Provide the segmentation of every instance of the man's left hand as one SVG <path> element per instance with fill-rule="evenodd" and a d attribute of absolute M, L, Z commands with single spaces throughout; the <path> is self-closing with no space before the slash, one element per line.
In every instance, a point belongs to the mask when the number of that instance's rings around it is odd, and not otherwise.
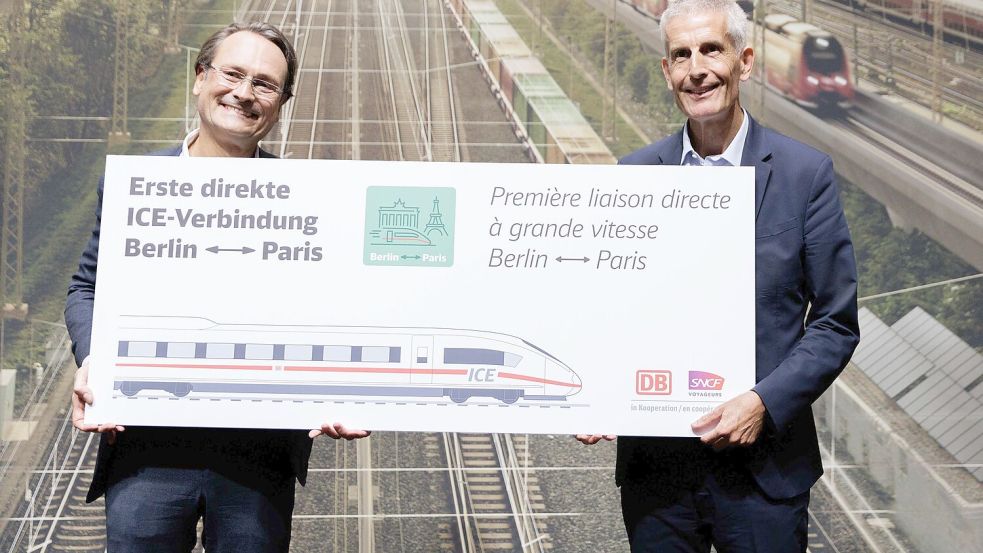
<path fill-rule="evenodd" d="M 314 438 L 323 434 L 335 439 L 345 439 L 350 441 L 355 439 L 359 439 L 367 437 L 371 434 L 371 431 L 361 430 L 349 429 L 340 423 L 326 423 L 321 425 L 321 429 L 314 429 L 309 432 L 309 437 Z"/>
<path fill-rule="evenodd" d="M 694 422 L 691 426 L 694 433 L 701 436 L 701 441 L 719 451 L 730 446 L 748 446 L 754 443 L 760 434 L 764 424 L 766 409 L 760 397 L 753 391 L 748 391 L 722 404 Z"/>

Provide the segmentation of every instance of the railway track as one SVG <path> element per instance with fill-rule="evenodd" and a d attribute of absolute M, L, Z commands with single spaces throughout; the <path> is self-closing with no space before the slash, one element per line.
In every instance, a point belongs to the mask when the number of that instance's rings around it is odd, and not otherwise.
<path fill-rule="evenodd" d="M 21 516 L 9 521 L 0 540 L 0 551 L 12 553 L 41 551 L 50 553 L 73 552 L 103 552 L 105 548 L 105 521 L 103 501 L 86 505 L 85 498 L 92 476 L 99 435 L 75 432 L 67 415 L 50 447 L 44 466 L 36 469 L 24 494 L 25 507 Z"/>
<path fill-rule="evenodd" d="M 296 0 L 252 1 L 243 7 L 249 19 L 270 21 L 286 30 L 300 51 L 301 68 L 295 88 L 295 98 L 285 106 L 280 123 L 264 142 L 264 147 L 284 157 L 331 159 L 525 161 L 521 147 L 500 110 L 493 114 L 481 97 L 489 94 L 488 85 L 477 78 L 478 70 L 445 3 L 438 0 L 386 0 L 379 2 L 359 2 L 352 0 L 312 0 L 303 4 L 298 16 Z M 472 105 L 484 105 L 476 111 Z"/>
<path fill-rule="evenodd" d="M 304 7 L 312 10 L 298 26 L 302 68 L 297 96 L 280 133 L 271 140 L 282 144 L 284 153 L 297 157 L 454 161 L 470 158 L 496 159 L 481 149 L 483 142 L 495 147 L 507 142 L 513 144 L 512 159 L 524 162 L 526 158 L 462 43 L 457 26 L 450 23 L 446 6 L 437 0 L 387 0 L 369 3 L 350 0 L 321 0 Z M 535 476 L 524 482 L 525 488 L 509 488 L 499 459 L 510 451 L 513 459 L 525 445 L 495 437 L 499 447 L 490 460 L 487 449 L 490 436 L 424 435 L 423 451 L 440 459 L 446 442 L 457 443 L 462 468 L 484 463 L 481 474 L 450 468 L 443 484 L 428 483 L 434 496 L 445 498 L 437 510 L 451 513 L 453 488 L 460 492 L 458 505 L 476 516 L 449 518 L 442 514 L 432 537 L 447 535 L 441 546 L 460 551 L 507 550 L 520 550 L 523 534 L 540 545 L 525 551 L 544 551 L 550 541 L 531 533 L 529 523 L 517 524 L 512 508 L 516 498 L 524 498 L 526 510 L 536 507 Z M 330 510 L 330 529 L 326 536 L 334 551 L 355 550 L 361 515 L 352 498 L 374 496 L 371 490 L 359 492 L 358 469 L 360 465 L 351 446 L 337 442 L 329 447 L 330 471 L 321 505 Z M 404 505 L 399 494 L 412 495 L 411 487 L 399 482 L 398 471 L 395 483 L 380 478 L 375 502 L 380 510 L 395 509 L 394 519 L 384 519 L 367 528 L 391 528 L 375 540 L 398 540 L 398 549 L 413 532 L 400 517 L 415 505 Z M 399 435 L 375 437 L 374 452 L 392 452 L 397 459 L 414 442 L 405 440 L 400 447 L 383 446 L 390 438 L 399 443 Z M 457 520 L 473 530 L 471 536 L 482 549 L 464 548 Z M 280 1 L 265 17 L 289 16 L 292 4 Z M 486 99 L 485 115 L 474 109 L 474 99 L 483 92 Z M 466 130 L 459 117 L 462 113 L 478 123 Z M 467 488 L 452 487 L 459 477 L 470 477 Z M 387 459 L 373 459 L 373 466 L 386 465 Z M 462 88 L 470 102 L 460 102 Z M 501 504 L 497 496 L 514 498 Z M 417 482 L 404 475 L 404 482 Z M 462 143 L 466 134 L 472 142 Z"/>
<path fill-rule="evenodd" d="M 938 160 L 917 151 L 915 147 L 906 146 L 902 141 L 897 140 L 897 134 L 877 118 L 859 110 L 846 115 L 844 119 L 831 121 L 832 125 L 852 134 L 862 137 L 885 153 L 924 177 L 929 182 L 957 196 L 978 209 L 983 209 L 983 183 L 967 175 L 968 168 L 957 164 L 943 166 Z"/>
<path fill-rule="evenodd" d="M 523 473 L 518 461 L 527 455 L 527 444 L 525 438 L 503 434 L 458 434 L 444 433 L 442 442 L 447 465 L 451 469 L 449 475 L 455 518 L 454 523 L 445 523 L 441 533 L 442 548 L 466 553 L 486 551 L 515 551 L 542 553 L 553 547 L 545 522 L 534 518 L 535 509 L 545 509 L 536 477 Z"/>
<path fill-rule="evenodd" d="M 453 84 L 451 73 L 451 58 L 446 9 L 441 4 L 431 4 L 437 8 L 434 15 L 431 5 L 427 6 L 424 18 L 426 23 L 426 70 L 428 121 L 428 140 L 431 146 L 431 160 L 436 161 L 462 161 Z M 430 21 L 439 24 L 430 32 Z"/>
<path fill-rule="evenodd" d="M 282 157 L 303 158 L 528 161 L 443 2 L 436 0 L 385 0 L 378 2 L 341 0 L 250 0 L 240 3 L 237 19 L 270 21 L 285 31 L 298 48 L 299 69 L 294 98 L 283 109 L 280 123 L 263 143 L 264 148 Z M 437 524 L 458 519 L 451 507 L 450 469 L 443 465 L 441 435 L 435 435 L 419 444 L 403 439 L 403 456 L 424 458 L 424 452 L 438 453 L 435 477 L 424 484 L 412 473 L 366 486 L 358 479 L 367 467 L 385 466 L 398 449 L 374 445 L 370 460 L 360 459 L 351 443 L 320 441 L 315 450 L 327 468 L 313 472 L 307 490 L 299 492 L 294 527 L 294 550 L 310 550 L 327 547 L 335 551 L 358 551 L 359 534 L 375 526 L 383 550 L 413 551 L 421 539 L 438 540 Z M 29 508 L 9 521 L 0 539 L 0 553 L 35 551 L 105 551 L 104 502 L 83 503 L 91 477 L 98 436 L 74 433 L 67 419 L 51 443 L 48 461 L 35 469 Z M 516 543 L 535 540 L 545 549 L 550 542 L 528 516 L 523 519 L 510 510 L 515 503 L 528 512 L 538 507 L 534 476 L 519 485 L 501 474 L 510 474 L 499 466 L 473 476 L 465 497 L 472 509 L 482 503 L 478 479 L 490 476 L 497 478 L 507 500 L 495 513 L 489 505 L 480 517 L 470 516 L 479 543 L 493 544 L 500 524 L 508 525 Z M 497 438 L 496 459 L 523 456 L 523 441 Z M 439 501 L 432 519 L 408 511 L 416 505 Z M 384 514 L 377 519 L 358 508 L 367 501 Z M 399 434 L 371 438 L 377 444 L 399 439 Z M 433 531 L 420 532 L 419 519 L 432 523 Z M 465 462 L 470 466 L 473 451 L 469 446 Z"/>

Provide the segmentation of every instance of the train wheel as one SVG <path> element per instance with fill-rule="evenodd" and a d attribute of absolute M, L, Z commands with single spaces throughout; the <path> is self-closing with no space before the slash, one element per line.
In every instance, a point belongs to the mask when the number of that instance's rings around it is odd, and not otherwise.
<path fill-rule="evenodd" d="M 134 396 L 141 391 L 142 388 L 135 383 L 131 382 L 123 382 L 120 388 L 121 393 L 125 396 L 130 397 Z"/>
<path fill-rule="evenodd" d="M 501 392 L 501 393 L 498 397 L 503 403 L 508 404 L 514 404 L 520 397 L 520 392 L 517 390 L 506 390 Z"/>
<path fill-rule="evenodd" d="M 455 403 L 463 403 L 469 399 L 471 395 L 469 392 L 462 390 L 451 390 L 448 395 L 451 400 Z"/>
<path fill-rule="evenodd" d="M 170 391 L 177 397 L 184 397 L 188 395 L 192 390 L 192 385 L 187 383 L 183 383 L 176 386 Z"/>

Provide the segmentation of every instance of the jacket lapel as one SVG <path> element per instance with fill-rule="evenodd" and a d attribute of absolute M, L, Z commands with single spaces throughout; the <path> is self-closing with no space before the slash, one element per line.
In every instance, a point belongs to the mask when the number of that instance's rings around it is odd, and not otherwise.
<path fill-rule="evenodd" d="M 664 143 L 665 147 L 658 152 L 659 159 L 658 163 L 662 165 L 679 165 L 682 157 L 682 134 L 683 130 L 681 130 L 671 136 L 669 140 Z"/>
<path fill-rule="evenodd" d="M 772 155 L 770 148 L 765 143 L 763 130 L 754 119 L 749 117 L 749 127 L 741 162 L 741 166 L 755 166 L 755 220 L 757 220 L 762 204 L 763 198 L 770 180 L 771 168 L 770 160 Z"/>

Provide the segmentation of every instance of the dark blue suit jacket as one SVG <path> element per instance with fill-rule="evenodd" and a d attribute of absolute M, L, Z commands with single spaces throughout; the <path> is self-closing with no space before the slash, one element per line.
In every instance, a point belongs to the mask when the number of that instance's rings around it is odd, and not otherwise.
<path fill-rule="evenodd" d="M 616 479 L 619 484 L 664 486 L 668 481 L 684 482 L 696 465 L 725 460 L 746 466 L 763 492 L 772 499 L 791 498 L 809 490 L 823 472 L 811 406 L 846 365 L 859 340 L 856 299 L 857 279 L 853 248 L 838 195 L 831 159 L 825 154 L 764 127 L 751 119 L 741 164 L 755 167 L 756 390 L 767 409 L 766 429 L 752 447 L 715 454 L 695 439 L 619 437 Z M 682 154 L 682 131 L 625 157 L 620 163 L 635 165 L 679 165 Z"/>
<path fill-rule="evenodd" d="M 116 466 L 116 472 L 135 470 L 141 465 L 188 467 L 201 466 L 228 473 L 232 477 L 246 476 L 276 480 L 281 477 L 295 477 L 304 485 L 312 442 L 305 431 L 301 431 L 147 427 L 131 427 L 119 435 L 115 445 L 109 445 L 106 434 L 101 437 L 94 476 L 86 500 L 92 502 L 104 493 Z M 99 180 L 96 224 L 86 248 L 82 254 L 78 270 L 71 278 L 65 312 L 65 320 L 71 337 L 74 356 L 78 365 L 89 355 L 104 183 Z M 179 156 L 182 148 L 178 147 L 148 154 L 159 156 Z M 260 158 L 276 157 L 260 149 Z"/>

